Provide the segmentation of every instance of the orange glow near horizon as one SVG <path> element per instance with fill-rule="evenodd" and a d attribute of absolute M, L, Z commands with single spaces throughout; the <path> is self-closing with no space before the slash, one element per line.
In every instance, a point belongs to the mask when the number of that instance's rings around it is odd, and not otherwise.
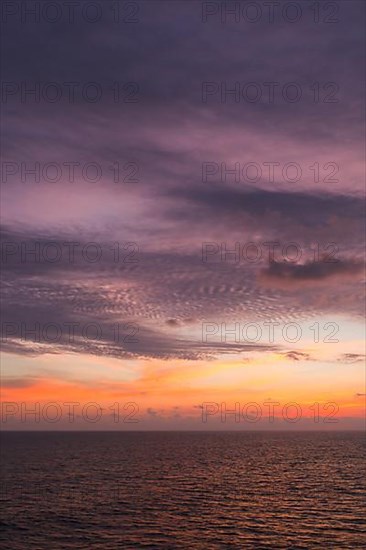
<path fill-rule="evenodd" d="M 264 416 L 268 413 L 268 403 L 275 402 L 274 417 L 279 419 L 283 407 L 290 402 L 301 406 L 302 418 L 312 419 L 315 413 L 314 404 L 318 403 L 321 417 L 334 413 L 334 419 L 346 418 L 360 421 L 364 416 L 364 399 L 357 392 L 362 376 L 362 368 L 359 363 L 348 365 L 346 379 L 343 370 L 332 364 L 332 383 L 318 364 L 308 361 L 292 361 L 275 352 L 262 357 L 247 359 L 231 359 L 193 362 L 181 360 L 170 361 L 152 360 L 137 360 L 139 376 L 131 379 L 118 379 L 116 367 L 124 362 L 119 360 L 90 357 L 91 365 L 99 361 L 104 364 L 103 375 L 99 370 L 96 378 L 85 381 L 73 377 L 72 372 L 83 372 L 84 365 L 88 363 L 88 358 L 73 356 L 73 370 L 66 379 L 57 373 L 71 357 L 52 357 L 55 370 L 52 376 L 37 376 L 17 385 L 16 377 L 13 384 L 2 389 L 2 402 L 7 403 L 28 404 L 30 410 L 32 404 L 59 403 L 64 410 L 63 403 L 76 402 L 81 407 L 88 403 L 97 403 L 103 411 L 103 415 L 110 415 L 116 402 L 123 406 L 130 402 L 137 403 L 141 420 L 145 418 L 148 411 L 156 411 L 156 417 L 168 419 L 174 427 L 182 420 L 194 420 L 202 429 L 201 416 L 203 403 L 225 404 L 227 410 L 234 410 L 236 402 L 241 409 L 249 403 L 256 403 L 262 407 Z M 324 408 L 328 402 L 337 406 L 336 412 L 331 408 Z M 174 420 L 173 413 L 178 411 L 180 416 Z M 43 357 L 41 363 L 47 363 L 47 358 Z M 31 363 L 37 361 L 33 358 L 26 361 Z M 314 371 L 309 378 L 309 369 Z M 338 429 L 342 429 L 342 421 Z"/>

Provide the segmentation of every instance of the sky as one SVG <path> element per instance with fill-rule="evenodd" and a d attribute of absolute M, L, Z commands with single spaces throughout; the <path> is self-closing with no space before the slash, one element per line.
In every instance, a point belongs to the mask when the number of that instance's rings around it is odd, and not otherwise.
<path fill-rule="evenodd" d="M 355 430 L 364 428 L 365 381 L 364 314 L 364 62 L 363 43 L 365 4 L 358 1 L 321 2 L 235 3 L 216 2 L 151 0 L 135 2 L 79 2 L 73 13 L 61 2 L 25 3 L 36 10 L 33 15 L 19 3 L 3 3 L 1 214 L 2 344 L 2 429 L 132 430 Z"/>

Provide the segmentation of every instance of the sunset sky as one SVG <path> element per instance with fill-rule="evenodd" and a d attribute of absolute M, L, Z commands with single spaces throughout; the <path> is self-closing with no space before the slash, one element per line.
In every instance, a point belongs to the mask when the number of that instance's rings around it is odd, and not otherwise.
<path fill-rule="evenodd" d="M 115 23 L 108 1 L 100 21 L 89 23 L 77 13 L 74 21 L 21 23 L 20 16 L 10 14 L 3 29 L 2 142 L 2 359 L 3 429 L 193 429 L 363 429 L 364 423 L 365 384 L 364 309 L 364 97 L 363 21 L 359 1 L 339 2 L 338 23 L 316 22 L 307 2 L 294 2 L 303 8 L 301 19 L 292 23 L 280 15 L 272 24 L 265 14 L 254 24 L 244 18 L 221 20 L 221 11 L 209 14 L 200 1 L 138 1 L 136 12 Z M 204 403 L 225 403 L 228 410 L 256 402 L 263 410 L 262 418 L 254 423 L 252 409 L 236 423 L 232 414 L 223 422 L 219 411 L 203 421 Z M 21 404 L 50 403 L 62 404 L 61 421 L 35 423 L 31 414 L 21 422 Z M 302 417 L 296 424 L 283 418 L 282 408 L 293 401 L 301 407 Z M 86 403 L 97 403 L 102 412 L 99 422 L 86 421 L 80 411 Z M 261 252 L 257 262 L 249 254 L 234 258 L 235 242 L 241 252 L 250 242 Z M 48 327 L 48 338 L 23 335 L 37 326 Z M 334 410 L 325 404 L 337 404 L 336 423 L 322 421 Z M 266 403 L 276 402 L 275 421 L 270 423 Z M 64 402 L 78 402 L 71 423 Z M 314 422 L 314 403 L 320 403 L 320 422 Z M 25 92 L 39 84 L 39 97 Z M 132 411 L 138 423 L 122 421 Z M 30 171 L 39 163 L 40 181 Z M 120 418 L 115 422 L 115 403 L 120 403 Z M 242 329 L 254 322 L 257 334 Z M 271 255 L 267 243 L 278 243 Z M 74 322 L 74 338 L 67 330 Z M 271 339 L 268 322 L 275 330 Z M 275 83 L 271 97 L 269 83 Z"/>

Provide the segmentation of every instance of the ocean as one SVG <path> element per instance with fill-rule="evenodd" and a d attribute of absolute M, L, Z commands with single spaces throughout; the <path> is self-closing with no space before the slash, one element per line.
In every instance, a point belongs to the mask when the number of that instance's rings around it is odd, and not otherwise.
<path fill-rule="evenodd" d="M 82 549 L 103 550 L 134 549 L 184 549 L 188 550 L 286 548 L 296 549 L 317 548 L 325 549 L 366 548 L 366 528 L 363 508 L 366 501 L 365 444 L 364 434 L 356 432 L 44 432 L 2 432 L 1 541 L 5 550 Z"/>

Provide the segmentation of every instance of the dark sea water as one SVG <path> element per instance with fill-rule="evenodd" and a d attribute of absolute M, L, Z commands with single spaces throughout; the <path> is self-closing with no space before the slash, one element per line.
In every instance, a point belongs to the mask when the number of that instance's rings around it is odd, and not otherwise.
<path fill-rule="evenodd" d="M 365 490 L 364 435 L 360 433 L 140 433 L 85 433 L 3 433 L 2 438 L 1 537 L 2 547 L 8 550 L 78 549 L 111 550 L 126 548 L 208 550 L 212 549 L 305 548 L 337 549 L 366 548 L 366 530 L 364 518 Z"/>

